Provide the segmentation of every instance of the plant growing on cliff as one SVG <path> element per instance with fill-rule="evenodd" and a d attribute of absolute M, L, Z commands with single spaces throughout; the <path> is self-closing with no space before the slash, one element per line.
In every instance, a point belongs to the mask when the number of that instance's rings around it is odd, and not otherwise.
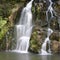
<path fill-rule="evenodd" d="M 2 18 L 0 15 L 0 39 L 2 39 L 2 38 L 6 32 L 7 31 L 7 27 L 5 25 L 7 24 L 7 20 Z"/>

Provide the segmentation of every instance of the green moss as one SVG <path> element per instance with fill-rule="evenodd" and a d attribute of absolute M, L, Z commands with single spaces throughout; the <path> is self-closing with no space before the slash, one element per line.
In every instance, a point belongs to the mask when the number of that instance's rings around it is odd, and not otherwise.
<path fill-rule="evenodd" d="M 32 10 L 33 15 L 35 12 L 35 7 L 33 5 Z"/>
<path fill-rule="evenodd" d="M 31 38 L 30 43 L 30 50 L 34 52 L 34 53 L 38 53 L 39 51 L 41 46 L 39 45 L 42 45 L 38 42 L 37 37 L 37 33 L 38 32 L 34 31 Z"/>
<path fill-rule="evenodd" d="M 7 32 L 8 28 L 6 25 L 7 24 L 7 20 L 3 18 L 0 16 L 0 39 L 2 39 L 2 38 L 5 34 Z"/>
<path fill-rule="evenodd" d="M 7 23 L 6 19 L 3 19 L 0 15 L 0 29 Z"/>
<path fill-rule="evenodd" d="M 1 28 L 0 35 L 0 39 L 2 39 L 8 30 L 8 28 L 4 26 L 2 30 Z"/>

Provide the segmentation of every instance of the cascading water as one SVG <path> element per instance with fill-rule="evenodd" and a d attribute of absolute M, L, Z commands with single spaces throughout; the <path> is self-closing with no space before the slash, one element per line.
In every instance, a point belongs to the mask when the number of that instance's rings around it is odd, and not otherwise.
<path fill-rule="evenodd" d="M 29 42 L 32 30 L 32 26 L 33 28 L 32 23 L 32 14 L 31 9 L 33 0 L 32 0 L 25 6 L 27 7 L 23 8 L 23 11 L 22 11 L 20 20 L 18 24 L 19 25 L 16 25 L 17 39 L 16 37 L 17 41 L 17 45 L 15 50 L 14 51 L 23 53 L 27 53 L 28 51 L 29 46 Z"/>
<path fill-rule="evenodd" d="M 46 15 L 47 15 L 49 11 L 51 13 L 51 17 L 53 17 L 53 14 L 54 10 L 52 6 L 53 2 L 50 0 L 49 0 L 50 4 L 47 11 L 46 10 Z"/>
<path fill-rule="evenodd" d="M 53 34 L 53 30 L 49 28 L 48 27 L 48 31 L 47 35 L 48 35 L 43 44 L 42 43 L 41 55 L 45 55 L 50 54 L 51 50 L 50 52 L 50 41 L 49 37 L 51 34 L 52 32 Z M 47 43 L 49 43 L 49 47 L 48 52 L 46 50 Z"/>
<path fill-rule="evenodd" d="M 49 28 L 50 26 L 50 20 L 49 22 L 48 19 L 49 20 L 48 17 L 48 12 L 52 13 L 51 14 L 51 19 L 53 17 L 53 13 L 54 11 L 52 6 L 53 2 L 50 0 L 49 0 L 50 4 L 47 11 L 46 12 L 46 17 L 47 17 L 48 24 L 48 28 L 47 37 L 42 45 L 41 51 L 41 55 L 46 55 L 51 54 L 50 47 L 50 41 L 49 37 L 51 34 L 52 32 L 53 34 L 53 30 Z M 47 42 L 49 46 L 48 53 L 46 50 Z"/>

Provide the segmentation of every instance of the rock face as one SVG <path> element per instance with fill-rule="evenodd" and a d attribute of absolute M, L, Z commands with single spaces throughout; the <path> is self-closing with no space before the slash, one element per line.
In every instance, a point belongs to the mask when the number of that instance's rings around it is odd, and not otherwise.
<path fill-rule="evenodd" d="M 53 54 L 60 54 L 60 42 L 59 42 L 55 40 L 51 42 L 51 50 Z"/>
<path fill-rule="evenodd" d="M 60 17 L 60 10 L 59 12 L 60 8 L 60 0 L 59 0 L 53 4 L 53 7 L 58 17 L 59 15 Z"/>
<path fill-rule="evenodd" d="M 8 50 L 14 47 L 12 47 L 12 41 L 14 46 L 15 46 L 15 39 L 14 39 L 14 26 L 16 24 L 16 22 L 18 22 L 19 18 L 16 16 L 19 15 L 20 18 L 20 13 L 22 9 L 27 2 L 26 2 L 26 0 L 23 3 L 22 1 L 18 2 L 18 0 L 17 1 L 15 0 L 15 1 L 13 1 L 11 0 L 11 1 L 6 1 L 6 0 L 3 1 L 3 0 L 0 1 L 0 15 L 1 17 L 0 17 L 0 23 L 1 23 L 1 26 L 0 27 L 3 25 L 5 26 L 2 27 L 2 29 L 0 28 L 0 37 L 1 39 L 0 39 L 0 51 L 2 51 L 2 50 Z M 18 18 L 18 21 L 17 18 Z M 1 21 L 1 20 L 3 20 Z M 17 21 L 16 21 L 17 20 Z M 5 25 L 4 25 L 5 24 Z"/>
<path fill-rule="evenodd" d="M 53 32 L 50 37 L 51 43 L 51 49 L 52 53 L 57 54 L 59 53 L 60 55 L 60 39 L 59 32 Z"/>
<path fill-rule="evenodd" d="M 52 33 L 50 37 L 50 40 L 54 40 L 59 41 L 60 35 L 59 37 L 59 33 L 60 32 L 56 31 Z"/>
<path fill-rule="evenodd" d="M 51 42 L 51 49 L 52 53 L 56 53 L 57 55 L 59 47 L 59 42 L 55 40 Z"/>
<path fill-rule="evenodd" d="M 32 10 L 34 23 L 37 25 L 44 26 L 46 26 L 47 25 L 46 14 L 47 5 L 42 1 L 38 2 L 34 1 L 33 4 Z"/>
<path fill-rule="evenodd" d="M 46 34 L 47 34 L 45 29 L 42 28 L 38 26 L 34 26 L 33 30 L 30 41 L 30 51 L 32 52 L 33 50 L 34 53 L 38 53 L 40 51 L 42 43 L 43 43 L 45 38 L 46 38 Z"/>
<path fill-rule="evenodd" d="M 60 31 L 59 31 L 59 27 L 60 27 L 60 5 L 58 1 L 55 1 L 53 0 L 54 3 L 53 3 L 52 7 L 53 6 L 53 9 L 54 9 L 55 13 L 54 13 L 54 17 L 53 18 L 51 18 L 50 13 L 48 13 L 48 15 L 49 16 L 48 19 L 50 22 L 48 23 L 48 21 L 47 21 L 46 11 L 50 3 L 48 2 L 48 0 L 34 0 L 34 2 L 33 2 L 33 6 L 32 6 L 32 13 L 33 13 L 33 24 L 34 24 L 33 31 L 32 31 L 31 39 L 30 39 L 30 47 L 29 47 L 29 51 L 34 52 L 34 53 L 38 53 L 41 50 L 42 43 L 43 43 L 47 35 L 47 28 L 49 24 L 51 29 L 54 31 L 53 33 L 51 34 L 50 39 L 51 40 L 51 50 L 53 54 L 56 54 L 59 53 L 60 54 L 60 36 L 59 36 L 59 33 Z M 11 23 L 14 23 L 15 22 L 16 25 L 16 22 L 18 22 L 20 16 L 21 8 L 18 4 L 18 7 L 16 8 L 16 10 L 13 9 L 15 11 L 12 13 L 12 15 L 9 16 L 9 20 Z M 25 5 L 23 4 L 25 6 L 27 2 L 29 2 L 30 0 L 27 1 L 27 0 L 26 1 Z M 21 0 L 21 1 L 25 1 L 25 0 Z M 47 46 L 47 50 L 48 50 L 48 46 Z M 15 17 L 14 15 L 16 15 Z M 17 16 L 18 18 L 16 18 Z M 19 15 L 19 17 L 18 16 Z M 19 11 L 19 12 L 18 11 Z M 18 13 L 17 13 L 18 12 Z M 58 31 L 58 32 L 57 32 Z M 47 44 L 48 45 L 48 44 Z"/>
<path fill-rule="evenodd" d="M 11 13 L 9 17 L 8 18 L 11 26 L 13 26 L 14 20 L 16 19 L 17 13 L 20 9 L 20 5 L 18 4 L 16 4 L 16 7 L 11 10 Z"/>
<path fill-rule="evenodd" d="M 60 0 L 56 0 L 56 1 L 53 5 L 53 7 L 55 11 L 55 13 L 58 18 L 59 27 L 60 29 Z"/>
<path fill-rule="evenodd" d="M 50 25 L 51 29 L 56 30 L 60 31 L 59 30 L 59 25 L 57 17 L 53 17 L 51 20 Z"/>
<path fill-rule="evenodd" d="M 51 50 L 53 54 L 55 54 L 60 53 L 60 0 L 52 0 L 53 4 L 52 6 L 55 12 L 54 11 L 54 16 L 52 19 L 50 15 L 52 14 L 48 13 L 48 17 L 49 15 L 48 20 L 47 22 L 46 10 L 48 9 L 49 5 L 50 4 L 48 0 L 34 0 L 33 3 L 32 9 L 33 17 L 33 23 L 34 25 L 31 37 L 30 41 L 30 45 L 29 49 L 31 52 L 38 53 L 40 51 L 42 43 L 43 43 L 47 35 L 47 28 L 49 24 L 50 26 L 50 28 L 54 31 L 51 35 L 50 37 L 51 43 Z M 4 49 L 6 48 L 7 50 L 12 48 L 11 47 L 12 40 L 15 44 L 15 41 L 13 41 L 14 39 L 12 37 L 14 31 L 12 30 L 15 28 L 13 28 L 15 24 L 17 24 L 19 21 L 20 15 L 22 10 L 25 5 L 26 7 L 26 4 L 31 0 L 19 0 L 15 1 L 18 3 L 16 4 L 11 1 L 12 4 L 11 5 L 9 4 L 10 3 L 6 4 L 6 2 L 5 2 L 6 5 L 3 5 L 5 4 L 1 5 L 1 2 L 3 2 L 3 0 L 1 0 L 0 3 L 0 16 L 6 17 L 7 16 L 8 16 L 8 20 L 7 23 L 9 23 L 8 29 L 9 27 L 9 29 L 6 34 L 4 38 L 2 43 L 0 42 L 1 45 L 0 46 L 2 46 L 0 49 L 1 51 L 1 48 Z M 15 6 L 14 8 L 11 8 L 11 13 L 9 9 L 8 10 L 8 11 L 5 10 L 9 7 L 12 6 L 10 7 Z M 1 9 L 1 8 L 4 9 L 4 13 Z M 5 42 L 6 42 L 6 44 L 1 44 Z M 9 11 L 9 14 L 6 14 L 6 12 L 8 13 Z M 9 5 L 9 6 L 6 7 L 6 6 L 7 5 Z M 17 2 L 20 1 L 19 3 Z M 7 35 L 7 40 L 6 38 Z M 48 47 L 47 48 L 48 50 Z"/>
<path fill-rule="evenodd" d="M 47 27 L 50 27 L 54 32 L 51 34 L 50 39 L 51 40 L 51 50 L 53 54 L 57 54 L 57 53 L 60 53 L 60 49 L 59 48 L 60 47 L 60 36 L 59 36 L 59 32 L 60 32 L 60 3 L 59 4 L 60 0 L 52 0 L 53 4 L 52 6 L 55 12 L 53 13 L 53 15 L 55 17 L 51 18 L 51 15 L 50 12 L 48 13 L 48 21 L 47 20 L 46 12 L 49 6 L 49 4 L 50 4 L 48 0 L 39 0 L 37 1 L 37 0 L 34 0 L 34 2 L 33 2 L 33 6 L 32 6 L 32 13 L 33 13 L 33 23 L 34 23 L 35 27 L 33 28 L 32 37 L 31 37 L 31 42 L 33 41 L 33 43 L 30 43 L 30 49 L 31 51 L 38 52 L 40 48 L 41 49 L 41 46 L 44 40 L 44 39 L 42 39 L 43 37 L 42 35 L 40 35 L 37 33 L 38 31 L 40 34 L 41 30 L 40 29 L 42 29 L 42 31 L 44 31 L 43 33 L 43 35 L 45 35 L 45 38 L 47 34 L 44 34 L 46 31 L 43 30 L 45 28 L 45 30 L 47 29 Z M 37 44 L 40 42 L 40 45 Z M 36 30 L 37 27 L 39 28 Z M 47 47 L 48 50 L 48 47 Z M 38 26 L 36 27 L 36 26 Z M 42 29 L 43 28 L 43 29 Z M 42 36 L 42 37 L 41 36 Z M 41 38 L 40 37 L 41 37 Z M 48 45 L 48 44 L 47 44 Z M 39 47 L 40 46 L 40 47 Z M 39 47 L 39 48 L 38 48 Z"/>

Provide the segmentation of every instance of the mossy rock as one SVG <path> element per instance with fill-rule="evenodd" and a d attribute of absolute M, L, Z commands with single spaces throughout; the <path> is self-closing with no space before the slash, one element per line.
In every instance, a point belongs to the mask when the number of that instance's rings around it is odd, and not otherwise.
<path fill-rule="evenodd" d="M 54 40 L 59 41 L 60 35 L 59 37 L 59 32 L 55 32 L 57 31 L 53 32 L 50 36 L 50 40 L 53 41 Z"/>
<path fill-rule="evenodd" d="M 53 7 L 55 11 L 57 16 L 60 16 L 60 0 L 59 0 L 53 4 Z"/>
<path fill-rule="evenodd" d="M 40 51 L 42 44 L 43 43 L 45 38 L 46 38 L 46 31 L 44 31 L 44 29 L 40 27 L 36 26 L 35 26 L 32 33 L 30 41 L 30 48 L 29 48 L 31 52 L 32 50 L 35 54 L 37 52 L 38 53 Z"/>
<path fill-rule="evenodd" d="M 57 17 L 53 17 L 50 22 L 50 28 L 54 30 L 58 30 L 59 32 L 59 27 L 58 18 Z"/>

